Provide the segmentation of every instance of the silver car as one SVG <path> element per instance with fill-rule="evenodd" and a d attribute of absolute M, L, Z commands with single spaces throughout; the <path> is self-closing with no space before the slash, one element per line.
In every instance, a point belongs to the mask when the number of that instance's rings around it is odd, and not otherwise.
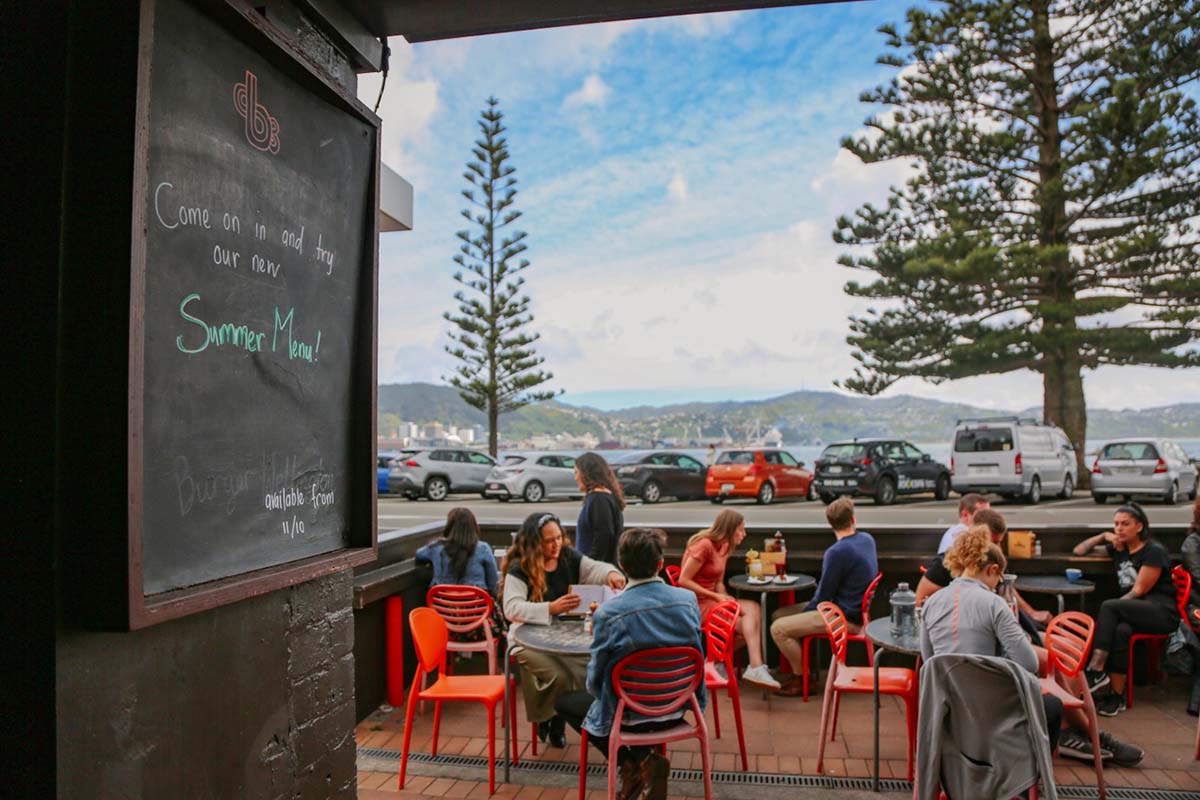
<path fill-rule="evenodd" d="M 1130 438 L 1109 442 L 1100 448 L 1092 468 L 1092 496 L 1096 503 L 1105 503 L 1110 496 L 1119 495 L 1127 497 L 1149 495 L 1162 499 L 1167 504 L 1175 504 L 1181 494 L 1195 500 L 1197 492 L 1197 469 L 1188 456 L 1174 441 L 1163 438 Z"/>
<path fill-rule="evenodd" d="M 393 461 L 389 470 L 388 483 L 389 492 L 413 499 L 422 496 L 435 501 L 444 500 L 451 493 L 482 493 L 488 475 L 496 462 L 486 454 L 462 448 L 434 448 L 419 451 Z"/>
<path fill-rule="evenodd" d="M 547 497 L 577 497 L 582 495 L 574 478 L 575 459 L 571 456 L 558 453 L 533 452 L 509 455 L 488 475 L 484 492 L 484 497 L 495 497 L 503 501 L 518 497 L 528 502 L 538 502 Z"/>

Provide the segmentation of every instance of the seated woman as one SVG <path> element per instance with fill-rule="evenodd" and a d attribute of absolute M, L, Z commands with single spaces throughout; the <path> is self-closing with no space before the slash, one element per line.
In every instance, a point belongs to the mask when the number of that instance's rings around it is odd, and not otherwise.
<path fill-rule="evenodd" d="M 1119 507 L 1114 515 L 1114 530 L 1086 539 L 1074 548 L 1075 555 L 1085 555 L 1101 543 L 1112 560 L 1118 583 L 1124 594 L 1119 598 L 1103 601 L 1097 619 L 1092 656 L 1087 668 L 1087 678 L 1095 699 L 1097 714 L 1113 717 L 1126 708 L 1124 699 L 1129 639 L 1133 633 L 1171 634 L 1179 627 L 1180 619 L 1176 603 L 1169 553 L 1163 545 L 1150 539 L 1150 522 L 1140 505 L 1131 501 Z M 1108 693 L 1101 694 L 1097 691 L 1106 686 L 1112 687 Z"/>
<path fill-rule="evenodd" d="M 699 532 L 689 540 L 683 557 L 679 579 L 679 587 L 691 590 L 697 595 L 702 621 L 713 606 L 733 598 L 724 591 L 724 580 L 727 562 L 734 549 L 744 540 L 746 533 L 743 515 L 726 508 L 719 513 L 711 528 Z M 761 612 L 759 604 L 751 600 L 738 599 L 741 610 L 739 621 L 740 637 L 746 645 L 750 667 L 741 676 L 749 682 L 775 689 L 781 688 L 762 661 Z"/>
<path fill-rule="evenodd" d="M 523 624 L 549 625 L 554 616 L 574 610 L 581 602 L 579 595 L 569 592 L 570 586 L 578 584 L 606 584 L 615 591 L 625 586 L 624 576 L 611 564 L 595 561 L 564 545 L 560 520 L 551 513 L 535 513 L 525 519 L 506 557 L 508 566 L 502 584 L 502 605 L 505 616 L 514 627 Z M 585 688 L 588 655 L 566 656 L 519 648 L 512 654 L 521 667 L 522 690 L 528 720 L 538 723 L 538 737 L 556 747 L 565 747 L 565 722 L 555 714 L 555 700 L 561 693 Z"/>
<path fill-rule="evenodd" d="M 1187 713 L 1193 716 L 1200 716 L 1200 641 L 1197 637 L 1195 631 L 1200 628 L 1200 495 L 1193 503 L 1193 518 L 1187 535 L 1182 544 L 1181 549 L 1183 566 L 1192 577 L 1192 589 L 1186 608 L 1188 616 L 1188 641 L 1194 655 L 1193 682 Z"/>
<path fill-rule="evenodd" d="M 958 536 L 945 557 L 946 567 L 956 576 L 945 589 L 930 596 L 923 605 L 923 624 L 921 628 L 921 652 L 924 659 L 943 653 L 972 654 L 990 656 L 1001 655 L 1017 663 L 1034 676 L 1038 675 L 1039 659 L 1008 603 L 994 591 L 1002 578 L 1007 562 L 999 546 L 992 542 L 987 526 L 976 526 Z M 1042 695 L 1051 749 L 1056 748 L 1064 707 L 1059 699 L 1050 695 Z"/>
<path fill-rule="evenodd" d="M 415 555 L 416 561 L 431 563 L 433 567 L 431 586 L 450 584 L 476 586 L 495 596 L 498 585 L 498 571 L 491 546 L 480 540 L 478 523 L 472 512 L 468 508 L 457 507 L 450 510 L 441 538 L 419 548 Z"/>

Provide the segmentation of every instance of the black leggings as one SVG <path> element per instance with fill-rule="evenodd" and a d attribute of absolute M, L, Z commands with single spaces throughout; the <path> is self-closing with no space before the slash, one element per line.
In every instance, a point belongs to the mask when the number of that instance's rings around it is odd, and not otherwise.
<path fill-rule="evenodd" d="M 1047 724 L 1047 731 L 1051 750 L 1053 751 L 1057 746 L 1063 718 L 1063 705 L 1061 700 L 1053 695 L 1043 694 L 1042 698 Z"/>
<path fill-rule="evenodd" d="M 1100 608 L 1095 631 L 1094 648 L 1107 652 L 1106 671 L 1116 674 L 1125 674 L 1129 656 L 1129 641 L 1132 633 L 1157 634 L 1172 634 L 1180 624 L 1179 612 L 1171 605 L 1140 599 L 1112 599 L 1104 601 Z"/>
<path fill-rule="evenodd" d="M 555 712 L 561 718 L 577 732 L 581 732 L 582 723 L 594 699 L 587 691 L 572 691 L 560 694 L 555 700 Z M 678 717 L 665 720 L 622 726 L 623 730 L 633 732 L 648 732 L 667 729 L 680 723 Z M 639 761 L 649 753 L 652 748 L 645 746 L 622 747 L 618 753 L 618 763 L 623 763 L 632 758 Z M 607 757 L 608 751 L 609 737 L 595 735 L 589 732 L 589 741 L 601 754 Z"/>

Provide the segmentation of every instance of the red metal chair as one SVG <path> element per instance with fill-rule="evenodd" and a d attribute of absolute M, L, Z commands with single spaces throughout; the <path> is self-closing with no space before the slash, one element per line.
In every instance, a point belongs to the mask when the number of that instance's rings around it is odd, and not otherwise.
<path fill-rule="evenodd" d="M 428 700 L 435 704 L 431 753 L 436 756 L 442 706 L 442 702 L 480 702 L 486 707 L 488 719 L 488 775 L 489 795 L 495 792 L 495 707 L 499 704 L 503 715 L 504 676 L 452 676 L 446 674 L 448 634 L 447 626 L 438 613 L 429 608 L 416 608 L 409 614 L 409 626 L 417 659 L 417 672 L 412 685 L 422 687 L 409 693 L 405 722 L 399 777 L 399 789 L 404 790 L 407 761 L 417 703 Z M 438 670 L 437 680 L 428 689 L 423 686 L 425 675 Z M 513 746 L 516 750 L 515 716 L 510 728 L 513 732 Z"/>
<path fill-rule="evenodd" d="M 1152 683 L 1163 679 L 1159 664 L 1162 647 L 1170 638 L 1169 634 L 1156 634 L 1134 633 L 1130 638 L 1128 648 L 1129 655 L 1126 676 L 1126 708 L 1133 708 L 1133 683 L 1134 649 L 1138 642 L 1146 641 L 1148 648 L 1148 678 Z M 1176 593 L 1176 604 L 1182 618 L 1187 619 L 1187 602 L 1190 595 L 1192 582 L 1190 573 L 1180 565 L 1172 568 L 1171 575 Z"/>
<path fill-rule="evenodd" d="M 434 610 L 444 621 L 450 634 L 464 635 L 481 629 L 483 638 L 475 640 L 449 640 L 446 648 L 451 652 L 486 652 L 488 660 L 488 674 L 493 675 L 499 674 L 496 655 L 497 650 L 491 624 L 494 602 L 490 594 L 482 588 L 465 585 L 436 585 L 429 588 L 426 597 L 426 606 Z"/>
<path fill-rule="evenodd" d="M 678 582 L 681 571 L 681 567 L 678 565 L 667 565 L 664 570 L 665 578 L 667 583 L 674 587 L 678 587 Z"/>
<path fill-rule="evenodd" d="M 1094 757 L 1094 764 L 1100 800 L 1105 800 L 1106 794 L 1099 738 L 1099 725 L 1092 696 L 1082 675 L 1093 641 L 1095 622 L 1091 617 L 1080 612 L 1068 611 L 1053 618 L 1047 627 L 1044 639 L 1048 657 L 1048 674 L 1040 679 L 1043 694 L 1050 694 L 1059 698 L 1065 709 L 1083 709 L 1087 717 Z"/>
<path fill-rule="evenodd" d="M 721 689 L 727 689 L 733 709 L 743 771 L 748 770 L 748 762 L 745 742 L 738 684 L 734 662 L 734 648 L 735 628 L 741 610 L 736 600 L 729 600 L 712 607 L 705 618 L 704 627 L 706 642 L 705 682 L 709 693 L 709 702 L 714 716 L 714 737 L 720 739 L 719 705 L 717 691 Z M 716 664 L 723 664 L 725 669 L 724 676 L 716 668 Z"/>
<path fill-rule="evenodd" d="M 833 603 L 823 602 L 817 607 L 825 623 L 834 652 L 826 682 L 822 712 L 817 767 L 817 772 L 822 773 L 826 739 L 826 731 L 830 729 L 829 740 L 835 737 L 838 699 L 842 693 L 873 694 L 875 687 L 873 669 L 869 667 L 850 667 L 846 665 L 846 656 L 848 629 L 844 613 Z M 894 695 L 903 698 L 905 703 L 908 739 L 908 762 L 907 781 L 913 781 L 918 705 L 918 684 L 914 670 L 898 667 L 881 667 L 879 671 L 879 691 L 881 695 Z"/>
<path fill-rule="evenodd" d="M 811 641 L 820 639 L 829 640 L 828 633 L 819 633 L 805 637 L 802 641 L 802 701 L 807 702 L 809 691 L 809 647 Z M 870 620 L 870 606 L 876 593 L 882 577 L 881 571 L 869 585 L 863 597 L 862 606 L 862 632 L 866 627 Z M 874 650 L 873 643 L 862 633 L 856 634 L 848 633 L 847 642 L 860 642 L 865 645 L 869 663 L 873 660 Z"/>
<path fill-rule="evenodd" d="M 700 742 L 705 800 L 712 800 L 711 759 L 707 727 L 695 694 L 705 676 L 705 661 L 699 651 L 689 647 L 668 647 L 636 652 L 620 660 L 612 671 L 611 683 L 618 700 L 608 744 L 608 799 L 613 800 L 616 796 L 617 754 L 621 746 L 662 746 L 664 750 L 667 743 L 695 737 Z M 678 724 L 660 731 L 634 732 L 621 730 L 621 724 L 627 710 L 649 718 L 672 714 L 686 707 L 692 710 L 695 722 L 689 724 L 681 718 Z M 581 734 L 581 747 L 579 789 L 580 800 L 586 796 L 586 777 L 589 743 L 586 728 Z"/>

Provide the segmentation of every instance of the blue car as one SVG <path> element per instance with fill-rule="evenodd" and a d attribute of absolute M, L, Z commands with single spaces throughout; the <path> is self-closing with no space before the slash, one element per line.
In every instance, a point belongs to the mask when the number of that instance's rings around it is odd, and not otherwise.
<path fill-rule="evenodd" d="M 395 453 L 379 453 L 377 456 L 377 490 L 379 494 L 384 494 L 388 493 L 388 482 L 389 468 L 392 461 L 399 456 Z"/>

